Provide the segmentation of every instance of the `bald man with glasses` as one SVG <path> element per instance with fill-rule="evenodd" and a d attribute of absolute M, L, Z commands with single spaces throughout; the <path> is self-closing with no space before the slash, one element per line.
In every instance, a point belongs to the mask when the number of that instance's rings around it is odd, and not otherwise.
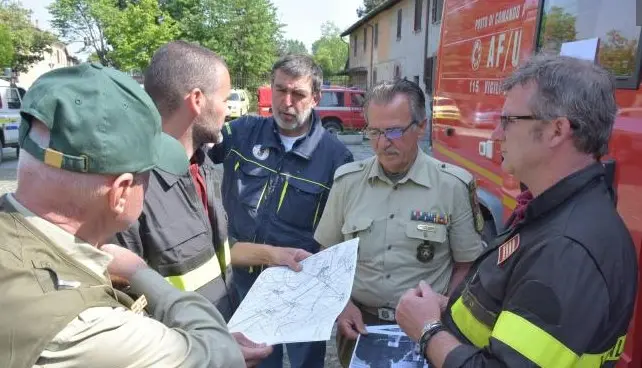
<path fill-rule="evenodd" d="M 315 239 L 325 248 L 349 239 L 359 238 L 359 256 L 351 300 L 338 318 L 337 344 L 342 365 L 347 368 L 358 333 L 366 333 L 364 325 L 395 324 L 395 307 L 404 292 L 423 281 L 445 297 L 463 280 L 472 263 L 484 249 L 481 235 L 483 223 L 476 197 L 473 176 L 464 169 L 433 159 L 419 149 L 418 143 L 427 128 L 424 92 L 413 82 L 401 80 L 393 83 L 385 82 L 374 87 L 367 95 L 364 109 L 368 125 L 365 132 L 377 156 L 344 165 L 337 169 L 326 207 L 315 233 Z"/>

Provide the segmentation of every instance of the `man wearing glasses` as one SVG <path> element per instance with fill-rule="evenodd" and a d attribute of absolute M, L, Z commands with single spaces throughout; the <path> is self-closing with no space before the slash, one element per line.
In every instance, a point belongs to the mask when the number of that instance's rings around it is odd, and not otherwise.
<path fill-rule="evenodd" d="M 374 87 L 367 95 L 365 106 L 367 124 L 366 133 L 377 156 L 344 165 L 337 170 L 327 204 L 315 234 L 315 238 L 324 248 L 359 236 L 359 257 L 351 300 L 338 318 L 338 349 L 342 364 L 347 367 L 358 333 L 366 333 L 364 324 L 395 324 L 395 306 L 405 290 L 416 287 L 422 279 L 439 293 L 446 295 L 462 281 L 471 264 L 483 250 L 481 231 L 483 226 L 474 194 L 473 176 L 465 170 L 433 159 L 419 149 L 418 142 L 425 132 L 427 124 L 423 91 L 413 82 L 401 80 L 393 83 L 385 82 Z"/>

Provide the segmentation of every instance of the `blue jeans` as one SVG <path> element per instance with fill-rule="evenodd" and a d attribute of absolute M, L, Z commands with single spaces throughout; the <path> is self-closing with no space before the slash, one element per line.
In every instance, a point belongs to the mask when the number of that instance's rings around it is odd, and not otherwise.
<path fill-rule="evenodd" d="M 286 347 L 291 367 L 294 368 L 323 368 L 326 349 L 326 341 L 320 341 L 318 342 L 292 343 L 273 346 L 273 353 L 261 362 L 258 368 L 283 368 L 283 346 Z M 234 267 L 235 286 L 242 301 L 258 276 L 258 272 L 251 274 L 247 271 L 247 268 L 239 267 Z"/>

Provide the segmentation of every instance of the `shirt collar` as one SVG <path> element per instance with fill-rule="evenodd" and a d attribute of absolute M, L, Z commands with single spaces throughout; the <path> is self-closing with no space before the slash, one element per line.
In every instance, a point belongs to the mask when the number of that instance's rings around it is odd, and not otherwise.
<path fill-rule="evenodd" d="M 107 280 L 106 274 L 108 265 L 112 261 L 113 257 L 109 254 L 98 249 L 85 241 L 78 238 L 52 223 L 36 215 L 17 201 L 17 199 L 9 192 L 6 197 L 10 203 L 28 222 L 68 255 L 84 265 L 102 279 Z"/>
<path fill-rule="evenodd" d="M 295 145 L 290 152 L 291 152 L 305 159 L 309 160 L 322 138 L 325 131 L 323 127 L 320 119 L 316 111 L 313 108 L 311 115 L 311 126 L 305 137 L 295 143 Z M 273 148 L 282 149 L 282 143 L 280 138 L 277 124 L 272 116 L 270 119 L 271 124 L 265 124 L 266 128 L 264 129 L 271 129 L 273 134 L 267 134 L 263 135 L 268 139 L 264 142 L 264 146 Z"/>
<path fill-rule="evenodd" d="M 525 221 L 529 221 L 546 214 L 550 211 L 559 206 L 567 200 L 578 193 L 590 183 L 597 180 L 603 179 L 605 173 L 604 168 L 601 163 L 596 162 L 564 178 L 554 185 L 530 201 L 526 210 Z"/>
<path fill-rule="evenodd" d="M 429 189 L 431 188 L 429 167 L 430 163 L 426 154 L 418 146 L 418 151 L 417 156 L 409 171 L 402 179 L 397 182 L 397 184 L 402 184 L 410 180 Z M 375 159 L 373 164 L 370 169 L 368 176 L 369 181 L 376 178 L 390 185 L 394 185 L 386 175 L 378 161 Z"/>
<path fill-rule="evenodd" d="M 172 173 L 167 172 L 159 168 L 153 169 L 153 173 L 156 173 L 159 178 L 165 183 L 168 188 L 171 187 L 178 182 L 181 178 L 186 177 L 190 177 L 190 173 L 189 171 L 181 175 L 177 175 Z M 211 161 L 205 151 L 206 147 L 202 146 L 198 148 L 190 159 L 190 165 L 196 164 L 200 167 L 206 163 Z"/>

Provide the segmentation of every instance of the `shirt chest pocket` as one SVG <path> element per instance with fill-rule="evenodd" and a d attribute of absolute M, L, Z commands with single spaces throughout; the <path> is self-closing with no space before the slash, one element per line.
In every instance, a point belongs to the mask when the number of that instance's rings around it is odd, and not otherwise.
<path fill-rule="evenodd" d="M 373 236 L 373 222 L 372 218 L 366 217 L 350 217 L 352 218 L 347 218 L 341 230 L 346 240 L 353 239 L 359 237 L 359 242 L 358 255 L 359 261 L 368 261 L 373 259 L 378 252 L 377 244 L 381 244 L 384 239 L 375 239 Z"/>
<path fill-rule="evenodd" d="M 277 216 L 283 221 L 300 229 L 311 231 L 316 225 L 322 214 L 323 208 L 322 201 L 325 188 L 317 184 L 297 179 L 286 178 L 278 193 Z"/>
<path fill-rule="evenodd" d="M 176 221 L 161 227 L 155 228 L 158 230 L 143 235 L 143 244 L 153 244 L 153 249 L 145 249 L 145 258 L 152 267 L 161 269 L 174 266 L 185 261 L 200 257 L 204 253 L 212 253 L 214 246 L 205 225 L 198 219 L 191 217 L 187 220 L 180 221 L 177 216 Z"/>
<path fill-rule="evenodd" d="M 435 258 L 435 254 L 441 254 L 449 252 L 447 238 L 448 240 L 448 230 L 446 225 L 429 223 L 418 221 L 412 221 L 406 224 L 406 237 L 411 249 L 417 252 L 416 259 L 423 263 L 428 262 Z"/>
<path fill-rule="evenodd" d="M 243 204 L 255 209 L 259 207 L 264 198 L 267 185 L 269 179 L 270 171 L 267 169 L 251 163 L 243 162 L 235 164 L 236 181 L 236 185 L 238 193 L 238 197 Z"/>

